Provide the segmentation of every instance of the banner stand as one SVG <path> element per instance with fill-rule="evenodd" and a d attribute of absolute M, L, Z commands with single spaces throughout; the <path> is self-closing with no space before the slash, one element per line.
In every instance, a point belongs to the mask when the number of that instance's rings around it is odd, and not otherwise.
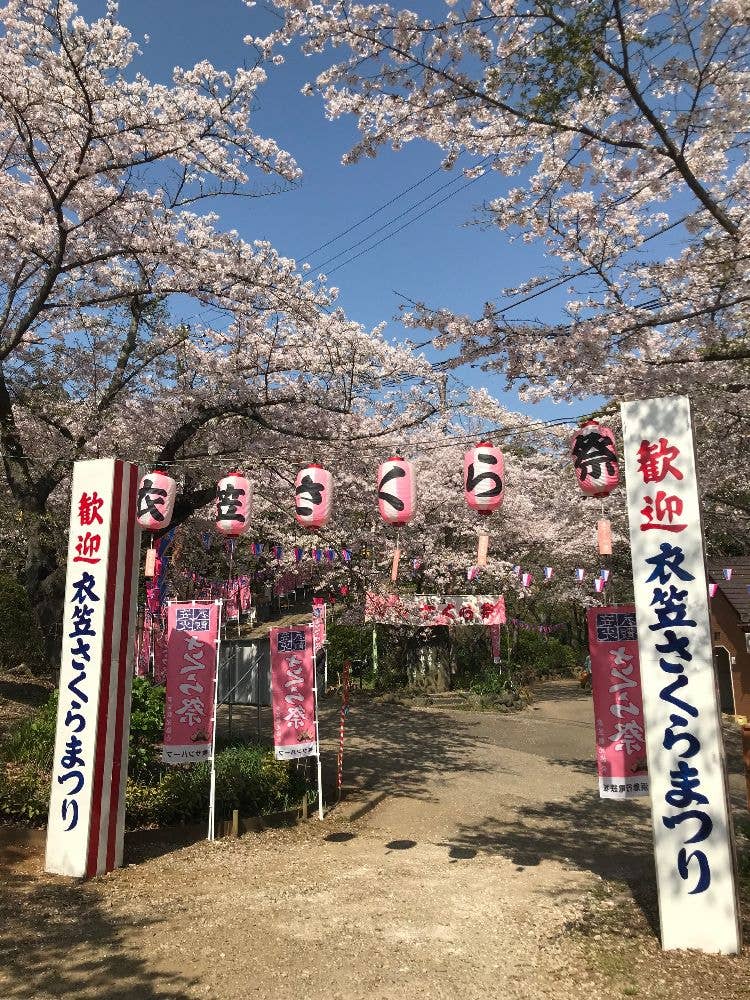
<path fill-rule="evenodd" d="M 321 822 L 324 818 L 323 805 L 322 772 L 320 749 L 319 722 L 318 699 L 317 672 L 317 644 L 315 640 L 315 633 L 313 629 L 313 687 L 315 711 L 315 723 L 317 767 L 318 809 L 318 817 Z"/>
<path fill-rule="evenodd" d="M 215 797 L 216 775 L 215 763 L 216 747 L 216 734 L 218 722 L 218 687 L 220 656 L 222 616 L 223 600 L 216 600 L 215 603 L 218 607 L 218 623 L 216 643 L 216 665 L 214 681 L 214 702 L 211 759 L 208 830 L 207 837 L 209 841 L 215 841 Z"/>

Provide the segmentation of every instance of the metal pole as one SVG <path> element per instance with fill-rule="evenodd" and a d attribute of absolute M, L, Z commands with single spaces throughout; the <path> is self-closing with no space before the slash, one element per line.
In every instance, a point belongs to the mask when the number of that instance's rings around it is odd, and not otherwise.
<path fill-rule="evenodd" d="M 313 630 L 313 670 L 314 692 L 315 718 L 317 762 L 318 807 L 318 817 L 321 822 L 324 818 L 323 807 L 322 774 L 322 770 L 320 752 L 320 745 L 318 707 L 317 672 L 317 648 Z"/>
<path fill-rule="evenodd" d="M 218 615 L 216 649 L 216 666 L 214 688 L 214 710 L 212 734 L 209 811 L 208 840 L 215 841 L 215 794 L 216 776 L 215 767 L 217 718 L 218 696 L 218 679 L 221 642 L 221 621 L 222 601 L 217 599 L 215 603 L 218 607 Z"/>

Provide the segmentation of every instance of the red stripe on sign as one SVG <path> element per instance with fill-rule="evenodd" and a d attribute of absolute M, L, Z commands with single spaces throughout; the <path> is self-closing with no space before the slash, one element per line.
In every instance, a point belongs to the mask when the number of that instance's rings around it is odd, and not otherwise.
<path fill-rule="evenodd" d="M 123 735 L 125 708 L 125 693 L 129 660 L 128 655 L 129 645 L 132 641 L 131 629 L 132 592 L 134 584 L 133 574 L 138 470 L 136 466 L 131 466 L 129 471 L 128 498 L 126 512 L 124 565 L 118 568 L 123 575 L 122 619 L 120 635 L 113 756 L 107 842 L 106 870 L 111 871 L 115 865 L 116 842 L 121 790 L 121 774 L 123 751 Z"/>
<path fill-rule="evenodd" d="M 114 464 L 112 503 L 110 509 L 110 533 L 107 569 L 106 603 L 103 630 L 101 667 L 92 789 L 91 809 L 89 821 L 89 839 L 87 852 L 86 877 L 93 877 L 97 872 L 101 822 L 103 777 L 108 735 L 108 717 L 112 656 L 112 636 L 116 591 L 122 492 L 123 465 L 117 460 Z"/>

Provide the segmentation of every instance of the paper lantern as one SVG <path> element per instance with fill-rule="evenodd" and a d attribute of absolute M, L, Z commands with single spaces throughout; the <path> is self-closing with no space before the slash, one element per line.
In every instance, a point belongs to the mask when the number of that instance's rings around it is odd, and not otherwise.
<path fill-rule="evenodd" d="M 464 454 L 464 492 L 466 503 L 480 514 L 488 515 L 501 506 L 504 498 L 504 466 L 502 452 L 489 442 L 481 442 Z"/>
<path fill-rule="evenodd" d="M 331 473 L 318 465 L 313 464 L 299 471 L 295 481 L 295 517 L 300 524 L 309 529 L 316 529 L 326 524 L 329 519 L 332 505 L 333 483 Z"/>
<path fill-rule="evenodd" d="M 378 466 L 377 475 L 378 507 L 381 518 L 389 525 L 404 525 L 413 518 L 415 511 L 416 490 L 414 473 L 412 464 L 399 456 L 393 456 Z"/>
<path fill-rule="evenodd" d="M 587 421 L 574 435 L 571 449 L 576 475 L 582 492 L 588 496 L 607 496 L 619 483 L 619 467 L 614 436 L 610 428 L 604 426 L 595 421 Z"/>
<path fill-rule="evenodd" d="M 137 501 L 137 521 L 144 529 L 154 532 L 168 527 L 171 521 L 174 507 L 177 486 L 176 481 L 162 470 L 156 470 L 143 476 L 139 485 Z"/>
<path fill-rule="evenodd" d="M 249 526 L 252 507 L 251 485 L 248 479 L 239 472 L 232 472 L 219 481 L 217 489 L 217 511 L 216 528 L 220 533 L 230 536 L 238 536 L 245 532 Z"/>

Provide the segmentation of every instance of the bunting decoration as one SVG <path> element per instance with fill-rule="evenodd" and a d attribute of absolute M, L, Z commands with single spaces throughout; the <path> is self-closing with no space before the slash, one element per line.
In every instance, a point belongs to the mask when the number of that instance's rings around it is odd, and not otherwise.
<path fill-rule="evenodd" d="M 533 580 L 533 574 L 530 572 L 524 572 L 521 576 L 521 583 L 524 588 L 529 588 Z"/>
<path fill-rule="evenodd" d="M 512 571 L 516 576 L 520 576 L 521 574 L 522 569 L 520 565 L 515 565 L 512 567 Z"/>
<path fill-rule="evenodd" d="M 299 546 L 294 546 L 293 551 L 294 559 L 297 564 L 302 560 L 304 554 L 304 550 Z"/>
<path fill-rule="evenodd" d="M 609 569 L 602 568 L 600 571 L 600 578 L 604 581 L 605 585 L 609 580 L 611 572 Z"/>
<path fill-rule="evenodd" d="M 585 575 L 585 569 L 581 568 L 575 568 L 575 579 L 577 583 L 582 583 L 584 579 Z"/>
<path fill-rule="evenodd" d="M 545 581 L 548 582 L 552 579 L 554 571 L 553 567 L 546 566 L 548 567 L 544 567 L 543 572 Z"/>
<path fill-rule="evenodd" d="M 342 548 L 341 553 L 341 557 L 344 563 L 351 563 L 352 554 L 351 551 L 347 548 Z"/>
<path fill-rule="evenodd" d="M 724 580 L 728 582 L 732 579 L 733 570 L 730 566 L 722 570 Z"/>
<path fill-rule="evenodd" d="M 709 598 L 713 598 L 718 590 L 718 584 L 713 582 L 709 582 L 708 586 L 708 590 Z"/>
<path fill-rule="evenodd" d="M 596 593 L 602 593 L 604 590 L 606 582 L 603 578 L 599 577 L 594 580 L 594 585 Z"/>

